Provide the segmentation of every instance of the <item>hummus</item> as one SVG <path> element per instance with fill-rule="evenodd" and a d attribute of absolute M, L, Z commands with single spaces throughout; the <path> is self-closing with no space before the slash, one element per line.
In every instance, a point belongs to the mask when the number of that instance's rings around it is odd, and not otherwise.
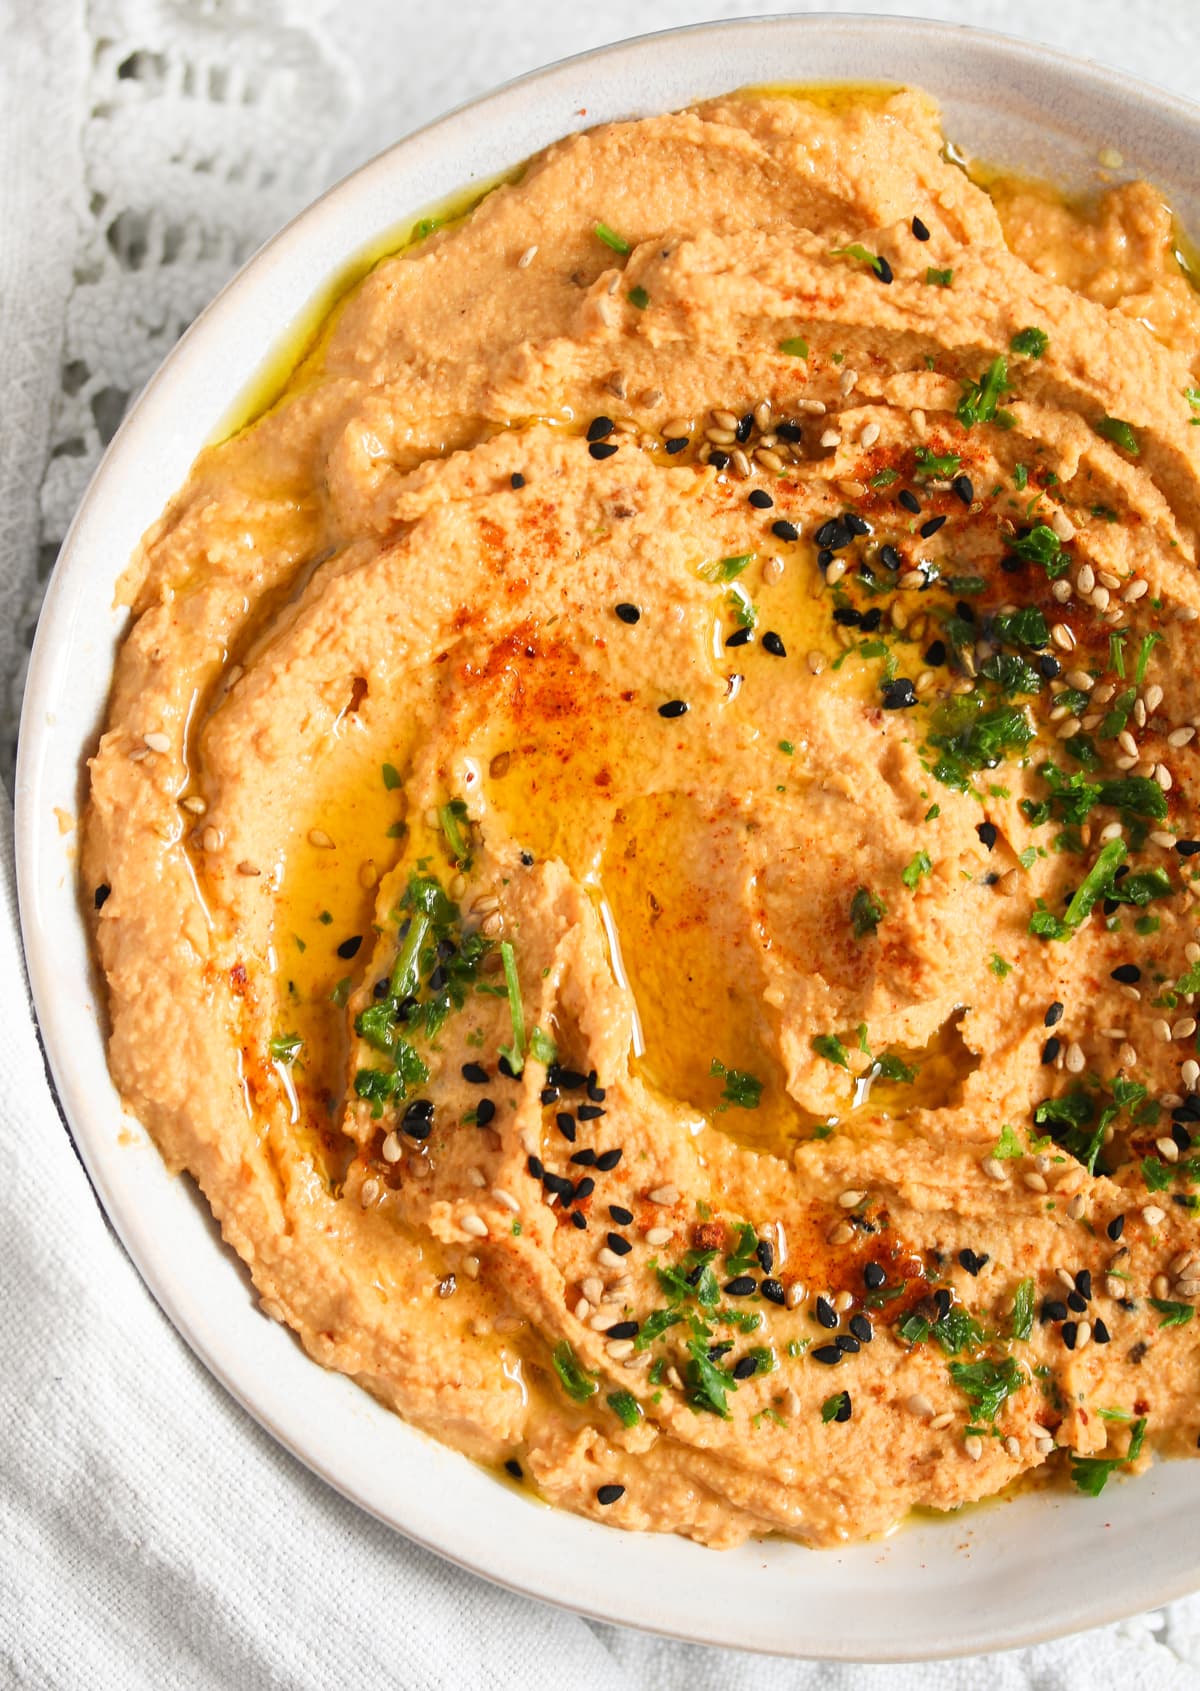
<path fill-rule="evenodd" d="M 271 1317 L 409 1421 L 556 1504 L 627 1528 L 673 1531 L 717 1547 L 773 1532 L 823 1546 L 886 1530 L 916 1505 L 945 1511 L 1041 1473 L 1093 1495 L 1112 1476 L 1198 1443 L 1200 1208 L 1198 614 L 1200 304 L 1178 262 L 1170 215 L 1145 183 L 1120 184 L 1083 208 L 1026 182 L 981 185 L 947 157 L 931 101 L 903 91 L 848 99 L 740 96 L 564 139 L 474 208 L 377 265 L 338 305 L 275 404 L 202 457 L 125 576 L 131 618 L 90 777 L 82 875 L 109 1001 L 112 1075 L 172 1168 L 193 1176 Z"/>

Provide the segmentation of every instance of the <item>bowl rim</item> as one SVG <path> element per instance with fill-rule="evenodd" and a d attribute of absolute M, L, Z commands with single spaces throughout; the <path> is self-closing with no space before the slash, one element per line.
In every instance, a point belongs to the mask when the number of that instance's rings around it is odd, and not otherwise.
<path fill-rule="evenodd" d="M 466 119 L 484 122 L 515 95 L 530 99 L 580 69 L 599 72 L 625 55 L 660 53 L 676 42 L 722 37 L 868 29 L 886 38 L 959 44 L 1017 67 L 1055 67 L 1064 77 L 1101 84 L 1120 100 L 1153 104 L 1200 137 L 1200 104 L 1076 54 L 965 24 L 905 16 L 816 12 L 758 15 L 682 25 L 606 44 L 530 71 L 455 107 L 383 149 L 322 193 L 257 250 L 195 319 L 132 404 L 100 461 L 68 530 L 48 585 L 32 650 L 20 723 L 15 794 L 18 899 L 28 973 L 53 1085 L 71 1135 L 110 1222 L 147 1287 L 192 1351 L 260 1426 L 343 1496 L 416 1543 L 507 1589 L 601 1620 L 690 1641 L 809 1659 L 892 1662 L 938 1659 L 1035 1643 L 1134 1614 L 1200 1588 L 1200 1551 L 1189 1568 L 1080 1603 L 1067 1615 L 1000 1627 L 981 1619 L 952 1636 L 894 1648 L 874 1648 L 868 1656 L 833 1632 L 783 1643 L 759 1638 L 718 1615 L 681 1623 L 659 1616 L 645 1597 L 633 1605 L 589 1600 L 579 1585 L 548 1592 L 531 1572 L 508 1574 L 494 1552 L 463 1549 L 455 1522 L 445 1529 L 402 1522 L 345 1469 L 335 1442 L 316 1448 L 260 1386 L 240 1373 L 196 1295 L 173 1279 L 154 1238 L 154 1225 L 132 1211 L 109 1163 L 111 1149 L 96 1128 L 98 1108 L 74 1075 L 69 1029 L 56 1004 L 56 956 L 42 934 L 45 900 L 59 900 L 58 920 L 86 939 L 82 904 L 73 874 L 49 887 L 42 860 L 52 841 L 49 807 L 40 800 L 47 767 L 55 767 L 52 748 L 60 647 L 74 634 L 80 611 L 72 599 L 88 566 L 88 543 L 102 536 L 115 485 L 163 410 L 180 373 L 239 307 L 243 295 L 298 259 L 301 243 L 327 210 L 353 195 L 363 198 L 411 152 L 451 137 Z M 326 1376 L 282 1329 L 277 1329 L 313 1377 L 330 1380 L 352 1416 L 364 1394 L 342 1376 Z M 598 1534 L 615 1541 L 628 1535 L 557 1511 L 546 1513 L 570 1522 L 575 1551 Z M 697 1550 L 675 1539 L 636 1534 L 684 1561 Z M 94 725 L 69 753 L 82 792 L 82 763 L 95 739 Z M 406 1423 L 400 1423 L 418 1455 L 446 1450 Z M 322 282 L 310 279 L 304 297 L 317 298 Z M 246 369 L 239 392 L 253 384 L 258 371 Z M 764 1567 L 774 1554 L 769 1544 L 758 1544 Z M 418 215 L 429 196 L 403 213 Z M 354 261 L 354 252 L 340 254 L 339 265 Z"/>

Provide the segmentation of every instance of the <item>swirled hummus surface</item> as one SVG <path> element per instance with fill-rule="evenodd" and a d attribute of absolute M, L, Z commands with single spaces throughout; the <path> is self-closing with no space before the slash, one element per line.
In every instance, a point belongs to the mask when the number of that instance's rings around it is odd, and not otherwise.
<path fill-rule="evenodd" d="M 113 1077 L 171 1166 L 193 1175 L 271 1316 L 404 1417 L 558 1505 L 628 1528 L 673 1531 L 719 1547 L 774 1532 L 821 1546 L 885 1530 L 915 1505 L 947 1510 L 1042 1472 L 1084 1492 L 1198 1442 L 1200 1239 L 1198 680 L 1199 305 L 1177 259 L 1170 215 L 1145 183 L 1115 185 L 1087 208 L 1013 181 L 986 191 L 947 156 L 932 103 L 909 91 L 857 102 L 742 96 L 564 139 L 461 218 L 378 265 L 341 303 L 275 405 L 203 455 L 124 577 L 132 617 L 91 771 L 82 871 L 108 996 Z"/>

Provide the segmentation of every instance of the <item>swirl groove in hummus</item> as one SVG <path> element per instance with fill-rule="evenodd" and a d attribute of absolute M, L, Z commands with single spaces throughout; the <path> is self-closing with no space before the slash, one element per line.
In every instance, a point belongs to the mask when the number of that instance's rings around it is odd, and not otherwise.
<path fill-rule="evenodd" d="M 947 1509 L 1046 1471 L 1095 1493 L 1112 1472 L 1197 1446 L 1200 1138 L 1196 536 L 1200 491 L 1193 357 L 1200 307 L 1174 256 L 1169 215 L 1144 183 L 1119 186 L 1086 215 L 1026 184 L 983 190 L 944 156 L 934 107 L 912 92 L 849 103 L 745 96 L 563 140 L 461 220 L 382 263 L 344 300 L 275 406 L 202 457 L 126 575 L 132 619 L 91 773 L 82 873 L 109 995 L 113 1076 L 171 1165 L 194 1175 L 271 1316 L 409 1420 L 575 1511 L 724 1546 L 773 1531 L 820 1546 L 886 1529 L 915 1504 Z"/>

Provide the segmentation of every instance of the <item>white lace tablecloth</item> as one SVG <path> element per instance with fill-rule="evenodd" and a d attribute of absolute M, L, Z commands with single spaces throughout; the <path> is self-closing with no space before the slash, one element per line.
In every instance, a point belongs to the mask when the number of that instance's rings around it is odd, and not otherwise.
<path fill-rule="evenodd" d="M 200 1368 L 158 1311 L 105 1224 L 56 1114 L 28 1013 L 13 908 L 9 805 L 0 787 L 0 1618 L 0 1684 L 24 1687 L 173 1688 L 371 1687 L 611 1691 L 970 1691 L 1178 1690 L 1200 1687 L 1200 1598 L 1103 1631 L 1009 1655 L 920 1668 L 823 1667 L 665 1643 L 561 1614 L 461 1575 L 355 1511 L 276 1447 Z M 0 0 L 0 770 L 9 773 L 24 660 L 42 590 L 73 508 L 127 404 L 192 317 L 260 242 L 331 180 L 441 110 L 537 64 L 654 27 L 782 9 L 763 0 L 608 0 L 600 8 L 556 0 L 464 0 L 444 10 L 401 0 Z M 1020 33 L 1095 56 L 1185 93 L 1200 94 L 1200 13 L 1194 0 L 1057 0 L 954 0 L 919 6 L 925 14 Z M 921 0 L 894 0 L 875 11 L 909 13 Z"/>

